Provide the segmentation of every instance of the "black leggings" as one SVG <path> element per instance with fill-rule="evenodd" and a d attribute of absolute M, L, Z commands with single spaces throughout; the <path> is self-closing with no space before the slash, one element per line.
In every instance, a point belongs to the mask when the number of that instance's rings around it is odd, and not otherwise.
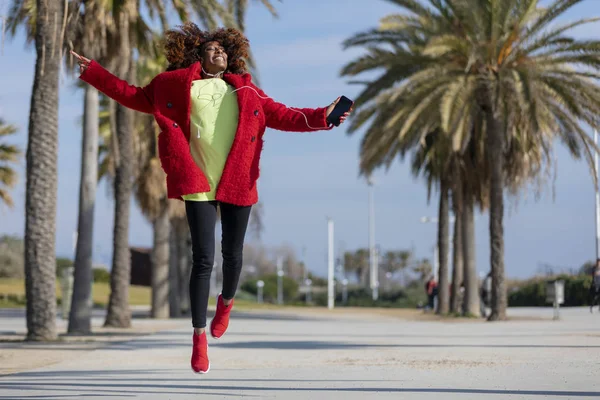
<path fill-rule="evenodd" d="M 217 216 L 217 204 L 220 208 L 222 228 L 223 284 L 222 293 L 223 299 L 232 299 L 235 295 L 242 267 L 244 239 L 252 206 L 240 206 L 214 201 L 185 201 L 186 213 L 191 233 L 193 261 L 189 287 L 193 328 L 205 328 L 207 308 L 210 289 L 210 278 L 214 263 L 215 251 L 215 227 Z"/>

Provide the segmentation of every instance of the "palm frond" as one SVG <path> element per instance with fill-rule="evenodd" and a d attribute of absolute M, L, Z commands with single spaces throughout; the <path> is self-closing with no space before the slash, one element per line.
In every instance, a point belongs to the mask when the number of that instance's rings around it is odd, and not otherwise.
<path fill-rule="evenodd" d="M 17 146 L 1 142 L 0 143 L 0 202 L 5 204 L 9 207 L 13 206 L 13 200 L 8 191 L 16 185 L 18 177 L 15 167 L 22 155 L 21 151 Z M 0 140 L 16 133 L 17 129 L 15 126 L 6 124 L 0 117 Z"/>

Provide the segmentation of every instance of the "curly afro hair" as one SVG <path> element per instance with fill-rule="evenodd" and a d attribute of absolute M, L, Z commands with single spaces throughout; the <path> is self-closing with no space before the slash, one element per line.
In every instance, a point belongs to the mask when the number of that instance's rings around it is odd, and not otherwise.
<path fill-rule="evenodd" d="M 223 28 L 210 32 L 201 30 L 196 24 L 189 22 L 175 29 L 172 29 L 166 32 L 165 45 L 166 60 L 170 63 L 166 71 L 170 71 L 183 68 L 187 68 L 199 60 L 204 45 L 209 42 L 216 41 L 224 48 L 228 58 L 228 67 L 225 73 L 239 74 L 243 74 L 247 72 L 245 59 L 249 57 L 249 40 L 238 30 L 231 28 Z"/>

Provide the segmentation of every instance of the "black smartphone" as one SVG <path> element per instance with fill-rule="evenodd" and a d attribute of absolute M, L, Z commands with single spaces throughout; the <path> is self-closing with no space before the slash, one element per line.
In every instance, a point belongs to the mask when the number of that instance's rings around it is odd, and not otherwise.
<path fill-rule="evenodd" d="M 349 111 L 353 105 L 354 102 L 345 96 L 341 96 L 340 100 L 336 105 L 333 110 L 327 118 L 327 122 L 336 126 L 339 126 L 341 122 L 340 119 L 343 115 L 345 113 Z"/>

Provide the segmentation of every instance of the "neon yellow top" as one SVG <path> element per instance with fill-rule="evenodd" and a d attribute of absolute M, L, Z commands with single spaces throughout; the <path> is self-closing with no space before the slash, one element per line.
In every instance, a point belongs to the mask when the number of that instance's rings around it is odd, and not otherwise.
<path fill-rule="evenodd" d="M 206 79 L 193 81 L 191 92 L 190 150 L 194 160 L 201 169 L 206 177 L 210 186 L 210 192 L 190 194 L 182 196 L 183 200 L 194 201 L 215 201 L 217 188 L 230 150 L 237 130 L 239 113 L 237 98 L 233 88 L 223 80 L 218 79 Z"/>

